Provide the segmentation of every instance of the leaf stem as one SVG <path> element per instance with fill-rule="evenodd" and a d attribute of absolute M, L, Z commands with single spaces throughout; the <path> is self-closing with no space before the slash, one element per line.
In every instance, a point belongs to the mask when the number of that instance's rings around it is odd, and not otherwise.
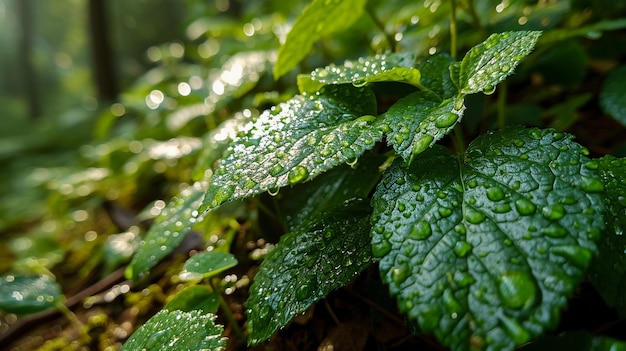
<path fill-rule="evenodd" d="M 468 5 L 470 14 L 474 23 L 474 26 L 478 28 L 482 28 L 482 26 L 474 5 L 474 0 L 467 0 Z"/>
<path fill-rule="evenodd" d="M 455 126 L 451 136 L 452 138 L 453 143 L 456 150 L 459 154 L 463 154 L 464 153 L 466 149 L 465 145 L 465 138 L 463 130 L 458 122 Z"/>
<path fill-rule="evenodd" d="M 214 292 L 217 292 L 219 302 L 221 309 L 232 328 L 238 338 L 243 338 L 243 333 L 239 325 L 237 320 L 235 319 L 230 307 L 223 297 L 220 291 L 217 290 L 209 278 L 208 283 L 209 285 Z"/>
<path fill-rule="evenodd" d="M 497 110 L 497 123 L 499 129 L 504 129 L 506 126 L 506 103 L 507 99 L 508 85 L 505 81 L 500 84 L 496 108 Z"/>
<path fill-rule="evenodd" d="M 74 327 L 81 337 L 88 341 L 90 338 L 88 334 L 85 326 L 67 306 L 64 303 L 60 302 L 55 305 L 55 306 L 70 322 Z"/>
<path fill-rule="evenodd" d="M 396 44 L 397 44 L 395 38 L 389 33 L 385 30 L 385 26 L 384 25 L 376 16 L 372 10 L 369 6 L 366 6 L 365 9 L 366 12 L 369 17 L 378 29 L 382 32 L 389 44 L 392 52 L 395 52 L 397 47 Z"/>
<path fill-rule="evenodd" d="M 457 31 L 456 8 L 456 0 L 451 0 L 450 21 L 450 55 L 456 59 L 457 53 Z"/>

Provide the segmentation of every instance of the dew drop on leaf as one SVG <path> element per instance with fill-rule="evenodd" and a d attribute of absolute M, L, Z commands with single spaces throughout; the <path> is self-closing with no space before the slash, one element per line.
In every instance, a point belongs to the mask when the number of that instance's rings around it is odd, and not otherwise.
<path fill-rule="evenodd" d="M 515 207 L 520 214 L 521 215 L 525 216 L 532 215 L 535 213 L 536 209 L 536 205 L 534 205 L 530 200 L 523 198 L 521 198 L 515 201 Z"/>
<path fill-rule="evenodd" d="M 547 206 L 542 209 L 542 214 L 546 219 L 553 220 L 557 220 L 562 218 L 565 214 L 565 210 L 563 206 L 559 204 L 555 204 L 557 205 Z"/>
<path fill-rule="evenodd" d="M 504 328 L 511 338 L 515 343 L 515 344 L 520 345 L 526 342 L 531 339 L 530 333 L 521 325 L 514 319 L 513 319 L 503 315 L 499 317 L 499 318 Z"/>
<path fill-rule="evenodd" d="M 296 184 L 302 182 L 308 178 L 309 174 L 308 169 L 302 166 L 295 166 L 288 174 L 288 180 L 290 184 Z"/>
<path fill-rule="evenodd" d="M 434 139 L 433 136 L 429 135 L 425 135 L 421 137 L 414 143 L 413 150 L 413 155 L 416 155 L 422 152 L 428 148 L 431 144 Z"/>
<path fill-rule="evenodd" d="M 537 302 L 539 290 L 531 274 L 523 271 L 511 271 L 505 273 L 500 279 L 498 286 L 498 291 L 503 303 L 506 307 L 518 310 L 529 308 Z"/>
<path fill-rule="evenodd" d="M 284 168 L 283 166 L 279 164 L 275 164 L 268 170 L 269 174 L 273 176 L 277 176 L 282 172 Z"/>
<path fill-rule="evenodd" d="M 311 282 L 307 282 L 305 283 L 304 283 L 298 287 L 296 289 L 295 295 L 297 299 L 302 300 L 304 300 L 308 298 L 313 294 L 314 288 L 314 284 Z"/>
<path fill-rule="evenodd" d="M 229 200 L 236 188 L 232 185 L 227 185 L 229 186 L 224 186 L 219 189 L 216 193 L 214 197 L 214 203 L 221 204 Z"/>
<path fill-rule="evenodd" d="M 505 195 L 501 188 L 496 186 L 492 187 L 490 187 L 487 191 L 487 197 L 492 201 L 499 201 L 503 199 L 504 199 Z"/>
<path fill-rule="evenodd" d="M 409 234 L 409 238 L 416 240 L 423 240 L 427 238 L 432 234 L 432 230 L 430 225 L 427 221 L 422 220 L 413 225 Z"/>
<path fill-rule="evenodd" d="M 402 263 L 404 264 L 399 265 L 399 267 L 393 267 L 390 271 L 391 279 L 394 283 L 399 285 L 407 279 L 411 272 L 411 270 L 408 264 L 406 263 Z"/>
<path fill-rule="evenodd" d="M 564 237 L 568 234 L 567 230 L 557 223 L 553 223 L 548 226 L 542 229 L 542 233 L 548 236 L 555 238 L 559 238 Z"/>
<path fill-rule="evenodd" d="M 484 88 L 483 93 L 486 95 L 490 95 L 494 93 L 497 87 L 489 85 Z"/>
<path fill-rule="evenodd" d="M 482 223 L 485 219 L 485 215 L 482 213 L 475 210 L 471 208 L 467 208 L 466 212 L 465 212 L 464 216 L 469 223 L 474 224 L 478 224 Z"/>
<path fill-rule="evenodd" d="M 465 257 L 471 250 L 473 246 L 469 243 L 464 241 L 460 241 L 456 243 L 454 250 L 455 254 L 459 257 Z"/>
<path fill-rule="evenodd" d="M 437 118 L 435 122 L 435 126 L 439 128 L 446 128 L 451 126 L 457 121 L 459 117 L 457 114 L 450 112 L 443 114 Z"/>
<path fill-rule="evenodd" d="M 392 246 L 387 240 L 375 243 L 372 243 L 372 255 L 379 258 L 384 256 L 391 251 Z"/>
<path fill-rule="evenodd" d="M 581 189 L 586 192 L 593 193 L 601 192 L 604 191 L 604 185 L 600 179 L 588 177 L 583 177 L 583 180 L 581 185 Z"/>
<path fill-rule="evenodd" d="M 554 246 L 550 248 L 550 252 L 557 255 L 561 256 L 565 258 L 571 263 L 582 269 L 585 269 L 589 263 L 592 257 L 592 252 L 589 250 L 583 247 L 572 245 L 562 245 L 558 246 Z"/>

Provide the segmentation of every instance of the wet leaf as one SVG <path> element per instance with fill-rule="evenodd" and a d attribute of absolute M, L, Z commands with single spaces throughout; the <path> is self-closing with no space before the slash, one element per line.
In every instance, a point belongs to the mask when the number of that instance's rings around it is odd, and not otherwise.
<path fill-rule="evenodd" d="M 369 216 L 371 209 L 366 200 L 355 199 L 329 211 L 322 217 L 302 225 L 294 231 L 283 236 L 280 241 L 263 262 L 251 288 L 248 303 L 248 329 L 250 333 L 249 344 L 255 345 L 271 337 L 274 332 L 288 323 L 294 316 L 307 310 L 312 304 L 326 296 L 332 291 L 346 284 L 355 276 L 371 264 L 371 255 L 368 242 L 369 232 Z"/>
<path fill-rule="evenodd" d="M 441 101 L 434 93 L 419 91 L 408 95 L 394 104 L 384 116 L 384 122 L 390 130 L 387 135 L 388 142 L 407 162 L 411 163 L 414 157 L 427 149 L 452 130 L 462 117 L 465 108 L 462 97 L 451 98 Z"/>
<path fill-rule="evenodd" d="M 151 270 L 154 266 L 175 249 L 183 240 L 187 234 L 190 226 L 194 222 L 198 221 L 197 216 L 198 214 L 196 210 L 200 205 L 204 193 L 204 189 L 200 183 L 196 183 L 182 191 L 163 208 L 146 234 L 144 239 L 140 241 L 136 252 L 125 273 L 126 277 L 135 281 L 139 280 Z"/>
<path fill-rule="evenodd" d="M 563 308 L 597 250 L 595 243 L 603 228 L 601 192 L 603 188 L 596 170 L 584 166 L 590 161 L 585 155 L 588 151 L 572 141 L 570 136 L 549 130 L 525 129 L 520 127 L 487 134 L 475 140 L 461 158 L 443 147 L 435 147 L 416 158 L 409 168 L 399 160 L 386 172 L 373 197 L 372 253 L 379 258 L 381 278 L 389 285 L 391 294 L 397 297 L 399 309 L 418 322 L 423 332 L 433 332 L 441 342 L 456 350 L 479 349 L 511 350 L 557 324 L 559 310 Z"/>
<path fill-rule="evenodd" d="M 439 54 L 428 57 L 424 62 L 419 63 L 417 67 L 421 73 L 421 85 L 440 96 L 443 99 L 447 99 L 455 96 L 458 92 L 458 91 L 451 77 L 450 68 L 455 61 L 449 54 Z"/>
<path fill-rule="evenodd" d="M 171 350 L 184 351 L 207 350 L 222 350 L 226 345 L 226 340 L 220 336 L 223 330 L 222 326 L 214 324 L 215 316 L 211 314 L 206 314 L 198 310 L 189 312 L 161 310 L 136 331 L 122 347 L 121 350 L 135 351 L 136 350 L 144 350 L 148 351 L 157 350 Z"/>
<path fill-rule="evenodd" d="M 298 86 L 301 92 L 315 92 L 325 85 L 330 84 L 353 84 L 356 86 L 364 85 L 367 83 L 387 81 L 408 83 L 420 87 L 420 71 L 414 68 L 415 56 L 409 53 L 388 53 L 366 58 L 360 58 L 356 61 L 346 60 L 343 65 L 339 66 L 332 64 L 324 68 L 318 68 L 309 75 L 302 75 L 298 76 Z"/>
<path fill-rule="evenodd" d="M 590 272 L 591 280 L 594 286 L 602 296 L 609 306 L 616 307 L 622 317 L 626 315 L 626 237 L 624 233 L 626 226 L 626 158 L 617 158 L 609 155 L 597 160 L 591 161 L 590 167 L 599 169 L 601 177 L 605 187 L 604 197 L 606 204 L 606 212 L 607 228 L 599 244 L 599 259 L 595 261 Z"/>
<path fill-rule="evenodd" d="M 175 295 L 166 305 L 164 309 L 171 311 L 179 310 L 177 311 L 191 312 L 194 310 L 199 310 L 205 313 L 216 313 L 219 306 L 219 295 L 215 292 L 210 290 L 207 286 L 195 285 L 186 288 Z"/>
<path fill-rule="evenodd" d="M 44 310 L 52 308 L 64 298 L 59 284 L 46 275 L 11 275 L 0 276 L 0 309 L 8 313 L 25 314 L 35 313 Z"/>
<path fill-rule="evenodd" d="M 531 52 L 541 32 L 537 31 L 518 31 L 493 34 L 482 43 L 472 48 L 465 56 L 461 62 L 459 69 L 459 89 L 462 94 L 470 94 L 482 91 L 487 93 L 491 93 L 497 84 L 504 80 L 507 76 L 511 75 L 520 61 Z"/>
<path fill-rule="evenodd" d="M 626 95 L 626 66 L 620 66 L 620 67 L 612 71 L 607 78 L 600 94 L 600 104 L 603 110 L 623 125 L 626 126 L 626 102 L 624 98 Z"/>
<path fill-rule="evenodd" d="M 375 100 L 372 92 L 366 88 L 358 88 L 347 85 L 331 85 L 323 88 L 319 93 L 309 96 L 298 96 L 263 113 L 256 122 L 248 124 L 227 150 L 225 156 L 215 173 L 202 205 L 201 211 L 212 209 L 227 201 L 250 196 L 269 190 L 275 191 L 287 185 L 293 185 L 307 181 L 332 168 L 357 158 L 382 138 L 382 130 L 376 117 L 369 115 L 375 113 Z"/>
<path fill-rule="evenodd" d="M 350 27 L 362 14 L 366 4 L 366 0 L 314 0 L 300 15 L 294 24 L 285 41 L 278 51 L 278 58 L 273 70 L 274 76 L 276 79 L 282 76 L 296 66 L 309 52 L 314 43 L 326 35 L 341 31 Z"/>
<path fill-rule="evenodd" d="M 180 277 L 183 280 L 191 280 L 211 277 L 225 270 L 233 267 L 237 265 L 237 259 L 232 254 L 212 251 L 210 252 L 201 252 L 190 258 L 186 261 L 183 268 L 183 272 L 181 272 Z"/>
<path fill-rule="evenodd" d="M 581 351 L 622 351 L 626 350 L 626 343 L 612 338 L 600 336 L 594 336 L 586 332 L 579 331 L 577 332 L 570 332 L 557 336 L 545 336 L 540 338 L 536 341 L 520 348 L 519 351 L 535 351 L 558 350 Z"/>

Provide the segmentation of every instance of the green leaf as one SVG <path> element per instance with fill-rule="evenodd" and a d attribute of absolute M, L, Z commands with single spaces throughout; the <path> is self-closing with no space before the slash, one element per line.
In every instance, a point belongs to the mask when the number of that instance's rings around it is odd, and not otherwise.
<path fill-rule="evenodd" d="M 626 65 L 613 70 L 608 76 L 600 93 L 600 104 L 603 110 L 623 125 L 626 126 L 626 102 L 624 98 L 626 95 Z"/>
<path fill-rule="evenodd" d="M 624 233 L 626 226 L 626 158 L 616 158 L 610 155 L 588 163 L 590 167 L 599 169 L 605 188 L 604 196 L 606 205 L 606 212 L 605 217 L 608 227 L 599 244 L 600 258 L 595 261 L 590 272 L 591 280 L 594 286 L 604 299 L 608 305 L 617 308 L 621 316 L 626 316 L 626 237 Z"/>
<path fill-rule="evenodd" d="M 282 214 L 290 228 L 294 228 L 308 218 L 318 217 L 327 209 L 352 198 L 358 197 L 367 198 L 380 178 L 381 173 L 374 171 L 386 160 L 383 156 L 367 153 L 359 158 L 357 163 L 351 166 L 346 165 L 335 168 L 319 176 L 310 182 L 298 185 L 292 188 L 286 188 L 281 191 L 280 205 Z"/>
<path fill-rule="evenodd" d="M 227 150 L 226 155 L 215 172 L 200 211 L 211 209 L 225 202 L 254 195 L 269 190 L 276 193 L 280 187 L 301 183 L 345 162 L 353 161 L 382 138 L 382 130 L 377 119 L 369 114 L 375 113 L 375 101 L 372 91 L 366 88 L 358 88 L 347 85 L 331 85 L 323 88 L 320 92 L 310 96 L 298 96 L 263 113 L 256 122 L 248 124 Z"/>
<path fill-rule="evenodd" d="M 461 62 L 459 74 L 459 89 L 462 94 L 470 94 L 482 91 L 487 93 L 491 93 L 497 84 L 502 81 L 513 72 L 515 68 L 521 60 L 531 52 L 541 32 L 537 31 L 518 31 L 493 34 L 482 43 L 472 48 L 465 56 Z"/>
<path fill-rule="evenodd" d="M 6 312 L 20 314 L 29 314 L 52 308 L 63 299 L 63 295 L 60 286 L 48 276 L 44 275 L 6 275 L 0 278 L 0 308 Z"/>
<path fill-rule="evenodd" d="M 167 303 L 164 309 L 171 311 L 180 310 L 178 311 L 190 312 L 194 310 L 199 310 L 205 313 L 216 313 L 219 306 L 219 295 L 215 292 L 210 290 L 207 286 L 195 285 L 186 288 L 178 293 Z"/>
<path fill-rule="evenodd" d="M 450 71 L 451 67 L 456 61 L 449 54 L 438 54 L 429 57 L 424 61 L 416 66 L 421 73 L 421 85 L 424 87 L 437 94 L 443 99 L 447 99 L 455 96 L 459 92 L 452 79 Z"/>
<path fill-rule="evenodd" d="M 434 93 L 419 91 L 408 95 L 394 104 L 384 116 L 384 122 L 388 127 L 390 131 L 387 136 L 388 143 L 410 164 L 414 157 L 424 151 L 452 130 L 462 117 L 465 108 L 462 97 L 451 98 L 441 101 Z"/>
<path fill-rule="evenodd" d="M 420 155 L 409 168 L 398 161 L 386 172 L 373 197 L 372 253 L 381 260 L 379 266 L 382 279 L 389 284 L 391 294 L 397 297 L 399 309 L 418 322 L 423 332 L 433 332 L 441 342 L 456 350 L 481 349 L 511 350 L 557 324 L 559 310 L 563 308 L 597 249 L 595 243 L 604 227 L 602 195 L 603 186 L 595 170 L 585 166 L 589 161 L 586 149 L 571 141 L 571 137 L 550 130 L 526 129 L 520 127 L 487 134 L 475 140 L 464 155 L 458 156 L 443 147 L 436 147 Z"/>
<path fill-rule="evenodd" d="M 179 195 L 173 199 L 163 208 L 146 234 L 145 238 L 139 242 L 138 248 L 130 264 L 126 269 L 125 276 L 134 281 L 141 279 L 145 275 L 159 262 L 176 248 L 183 240 L 188 233 L 189 225 L 194 221 L 201 221 L 195 217 L 199 214 L 196 210 L 200 205 L 204 192 L 203 186 L 199 182 L 181 191 Z"/>
<path fill-rule="evenodd" d="M 269 338 L 275 331 L 284 326 L 296 315 L 305 311 L 315 302 L 325 297 L 328 293 L 346 284 L 355 276 L 371 264 L 371 255 L 368 243 L 369 231 L 369 216 L 371 209 L 366 200 L 356 200 L 342 204 L 327 213 L 325 217 L 307 225 L 303 225 L 294 231 L 283 236 L 280 241 L 263 262 L 251 288 L 248 303 L 248 330 L 250 331 L 249 344 L 255 345 Z"/>
<path fill-rule="evenodd" d="M 278 52 L 278 58 L 273 70 L 274 76 L 277 79 L 289 71 L 299 63 L 309 52 L 314 43 L 324 36 L 349 28 L 362 14 L 366 4 L 367 0 L 314 0 L 302 13 L 295 22 L 284 43 L 280 48 Z"/>
<path fill-rule="evenodd" d="M 225 270 L 236 266 L 238 261 L 232 254 L 212 251 L 210 252 L 205 252 L 199 253 L 187 260 L 184 265 L 183 270 L 179 276 L 183 280 L 192 280 L 206 278 L 213 276 Z"/>
<path fill-rule="evenodd" d="M 161 310 L 136 331 L 122 347 L 121 350 L 135 351 L 138 350 L 171 350 L 184 351 L 207 350 L 222 350 L 226 345 L 225 339 L 220 336 L 223 330 L 222 326 L 214 324 L 215 315 L 207 314 L 197 310 L 189 312 Z"/>
<path fill-rule="evenodd" d="M 413 54 L 407 53 L 388 53 L 366 58 L 360 58 L 356 61 L 346 60 L 343 65 L 339 66 L 332 64 L 324 68 L 318 68 L 309 75 L 298 75 L 298 86 L 301 92 L 314 92 L 319 90 L 323 86 L 329 84 L 353 84 L 358 87 L 367 83 L 386 81 L 403 82 L 420 87 L 420 71 L 414 68 L 415 58 Z"/>
<path fill-rule="evenodd" d="M 626 351 L 626 343 L 612 338 L 600 336 L 594 336 L 586 332 L 578 331 L 576 332 L 566 332 L 565 334 L 557 336 L 544 336 L 534 342 L 520 348 L 519 351 L 534 351 L 557 350 L 580 351 Z"/>

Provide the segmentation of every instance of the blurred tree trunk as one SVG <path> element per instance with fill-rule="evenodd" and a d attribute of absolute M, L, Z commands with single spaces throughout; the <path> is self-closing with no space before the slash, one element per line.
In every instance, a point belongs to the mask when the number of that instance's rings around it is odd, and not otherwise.
<path fill-rule="evenodd" d="M 89 0 L 89 22 L 94 76 L 98 94 L 98 98 L 100 102 L 111 102 L 117 97 L 118 93 L 117 82 L 109 37 L 106 6 L 106 0 Z"/>
<path fill-rule="evenodd" d="M 19 57 L 21 57 L 21 68 L 23 76 L 22 86 L 26 97 L 30 118 L 34 119 L 40 116 L 41 110 L 39 94 L 36 73 L 33 57 L 33 29 L 34 25 L 32 0 L 15 0 L 17 3 L 18 13 L 21 30 L 21 34 L 19 44 Z"/>

